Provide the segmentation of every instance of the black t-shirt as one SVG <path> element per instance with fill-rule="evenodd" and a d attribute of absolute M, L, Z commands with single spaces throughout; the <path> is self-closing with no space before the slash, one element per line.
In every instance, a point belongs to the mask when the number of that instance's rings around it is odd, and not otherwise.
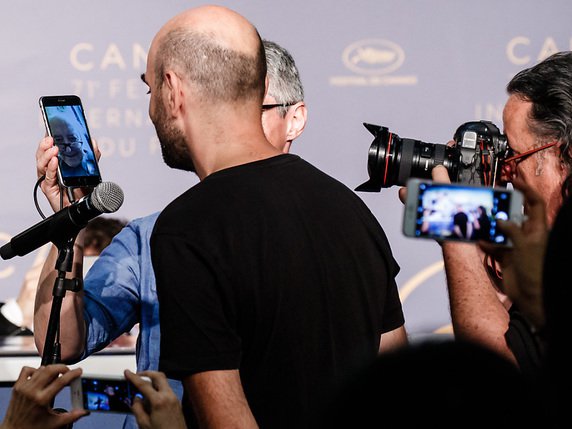
<path fill-rule="evenodd" d="M 463 238 L 467 238 L 467 230 L 468 216 L 463 212 L 457 212 L 453 217 L 453 223 L 454 225 L 459 227 L 461 236 Z"/>
<path fill-rule="evenodd" d="M 481 214 L 478 218 L 478 228 L 475 227 L 473 230 L 473 237 L 471 238 L 478 240 L 485 239 L 485 240 L 490 238 L 491 222 L 489 218 L 486 214 Z"/>
<path fill-rule="evenodd" d="M 551 405 L 556 413 L 556 421 L 560 422 L 569 421 L 570 417 L 570 387 L 572 383 L 572 367 L 570 363 L 570 354 L 568 350 L 568 340 L 571 330 L 568 308 L 572 299 L 572 290 L 570 278 L 570 273 L 572 237 L 572 200 L 569 196 L 564 202 L 556 218 L 549 236 L 544 264 L 543 277 L 543 292 L 546 326 L 544 335 L 546 343 L 546 360 L 549 379 Z"/>
<path fill-rule="evenodd" d="M 308 428 L 308 420 L 329 398 L 333 386 L 376 357 L 380 334 L 402 326 L 404 320 L 395 279 L 399 269 L 382 228 L 362 200 L 344 185 L 294 155 L 282 155 L 230 168 L 213 173 L 167 206 L 157 220 L 151 240 L 151 248 L 160 307 L 161 339 L 160 369 L 175 379 L 210 370 L 239 369 L 244 390 L 253 414 L 261 427 Z"/>
<path fill-rule="evenodd" d="M 509 347 L 513 353 L 523 375 L 532 380 L 538 380 L 542 375 L 543 361 L 543 345 L 539 338 L 534 334 L 529 323 L 518 309 L 516 304 L 512 304 L 509 310 L 509 327 L 505 334 L 505 338 Z"/>

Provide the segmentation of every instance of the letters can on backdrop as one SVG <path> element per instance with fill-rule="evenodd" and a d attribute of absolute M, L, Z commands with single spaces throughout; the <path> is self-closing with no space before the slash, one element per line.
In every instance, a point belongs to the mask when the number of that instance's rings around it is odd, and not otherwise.
<path fill-rule="evenodd" d="M 363 127 L 364 122 L 385 126 L 402 137 L 443 144 L 452 138 L 454 130 L 464 122 L 483 119 L 492 121 L 502 129 L 502 108 L 506 100 L 505 85 L 514 74 L 557 51 L 572 49 L 572 33 L 569 23 L 572 5 L 569 0 L 556 0 L 543 3 L 531 0 L 435 1 L 300 1 L 221 1 L 254 22 L 263 38 L 277 41 L 293 54 L 302 75 L 309 112 L 308 126 L 302 136 L 293 143 L 293 151 L 353 189 L 367 179 L 367 154 L 373 136 Z M 40 95 L 75 94 L 82 98 L 92 136 L 96 139 L 102 153 L 100 164 L 103 180 L 118 183 L 125 193 L 125 203 L 116 215 L 130 220 L 162 209 L 171 200 L 198 181 L 194 175 L 169 169 L 163 162 L 154 129 L 148 117 L 148 95 L 139 75 L 145 71 L 147 49 L 157 30 L 172 16 L 201 2 L 177 0 L 162 2 L 148 0 L 100 1 L 52 0 L 48 2 L 24 0 L 3 4 L 1 38 L 0 120 L 2 135 L 0 166 L 0 246 L 41 219 L 33 203 L 33 191 L 36 179 L 35 150 L 44 130 L 38 105 Z M 405 238 L 400 231 L 403 209 L 394 186 L 377 193 L 358 193 L 384 227 L 401 268 L 398 280 L 410 335 L 451 331 L 445 280 L 440 249 L 435 242 Z M 44 248 L 23 257 L 0 262 L 0 301 L 16 296 L 26 272 L 38 258 L 44 258 Z M 42 195 L 38 196 L 44 213 L 51 213 Z"/>

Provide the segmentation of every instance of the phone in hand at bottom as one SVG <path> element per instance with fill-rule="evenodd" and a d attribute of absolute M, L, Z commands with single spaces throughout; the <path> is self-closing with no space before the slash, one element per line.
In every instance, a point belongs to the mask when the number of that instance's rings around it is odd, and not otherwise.
<path fill-rule="evenodd" d="M 143 398 L 141 394 L 134 385 L 121 376 L 114 377 L 110 376 L 85 375 L 72 381 L 70 385 L 71 395 L 71 401 L 73 409 L 83 409 L 96 412 L 127 413 L 131 413 L 131 406 L 136 396 Z"/>
<path fill-rule="evenodd" d="M 523 194 L 517 190 L 497 187 L 489 187 L 456 183 L 451 184 L 437 183 L 426 179 L 410 178 L 407 184 L 407 194 L 403 222 L 403 232 L 405 236 L 419 238 L 428 238 L 436 240 L 450 240 L 466 242 L 475 242 L 479 240 L 484 240 L 501 245 L 510 246 L 510 241 L 497 229 L 497 221 L 501 219 L 521 223 L 523 219 Z"/>

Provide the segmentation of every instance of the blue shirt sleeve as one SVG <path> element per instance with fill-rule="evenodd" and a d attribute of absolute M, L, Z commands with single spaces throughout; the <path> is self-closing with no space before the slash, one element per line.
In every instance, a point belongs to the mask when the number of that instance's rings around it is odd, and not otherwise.
<path fill-rule="evenodd" d="M 102 253 L 90 269 L 84 280 L 84 317 L 87 329 L 86 346 L 82 359 L 104 348 L 120 335 L 132 329 L 135 324 L 141 321 L 141 307 L 146 295 L 152 294 L 156 296 L 154 277 L 150 277 L 151 263 L 150 257 L 149 238 L 158 214 L 134 220 L 124 227 L 122 231 L 115 236 L 111 243 Z"/>

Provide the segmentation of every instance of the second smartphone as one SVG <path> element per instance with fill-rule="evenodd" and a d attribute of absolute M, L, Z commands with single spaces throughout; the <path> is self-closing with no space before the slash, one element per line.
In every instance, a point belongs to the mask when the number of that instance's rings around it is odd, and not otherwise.
<path fill-rule="evenodd" d="M 428 238 L 438 240 L 449 240 L 471 242 L 483 240 L 502 245 L 510 246 L 510 241 L 497 229 L 497 221 L 501 219 L 521 223 L 523 219 L 523 197 L 521 192 L 513 189 L 485 187 L 457 183 L 451 184 L 435 183 L 430 180 L 411 178 L 407 184 L 407 195 L 403 223 L 403 234 L 409 237 Z"/>
<path fill-rule="evenodd" d="M 83 409 L 91 411 L 119 413 L 131 413 L 131 407 L 136 396 L 142 398 L 144 398 L 135 386 L 121 376 L 114 377 L 110 376 L 87 375 L 73 380 L 70 385 L 72 407 L 75 409 Z"/>
<path fill-rule="evenodd" d="M 95 187 L 102 181 L 83 107 L 80 98 L 75 95 L 63 95 L 59 96 L 44 96 L 39 99 L 39 103 L 48 135 L 54 137 L 54 144 L 59 147 L 58 162 L 58 178 L 60 185 L 68 188 L 83 187 Z"/>

